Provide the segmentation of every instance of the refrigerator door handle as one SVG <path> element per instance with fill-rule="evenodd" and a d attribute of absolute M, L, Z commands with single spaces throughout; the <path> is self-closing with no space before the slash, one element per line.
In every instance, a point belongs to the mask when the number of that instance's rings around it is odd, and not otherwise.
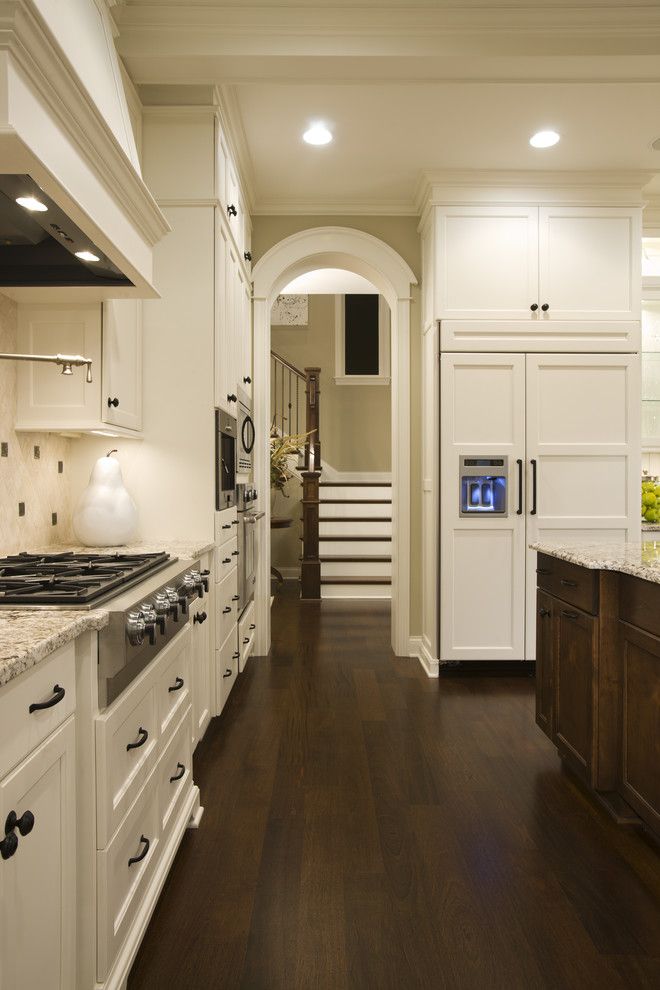
<path fill-rule="evenodd" d="M 519 458 L 516 463 L 518 468 L 518 505 L 517 514 L 522 516 L 523 510 L 523 460 Z"/>
<path fill-rule="evenodd" d="M 530 461 L 532 468 L 532 507 L 530 511 L 531 516 L 537 514 L 537 461 L 533 457 Z"/>

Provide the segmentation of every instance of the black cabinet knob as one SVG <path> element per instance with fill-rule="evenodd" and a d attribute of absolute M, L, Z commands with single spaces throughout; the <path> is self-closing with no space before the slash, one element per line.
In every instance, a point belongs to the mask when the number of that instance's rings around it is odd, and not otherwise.
<path fill-rule="evenodd" d="M 227 213 L 231 218 L 231 216 L 236 217 L 237 215 L 237 209 L 235 205 L 231 204 L 227 206 Z"/>
<path fill-rule="evenodd" d="M 530 305 L 530 309 L 532 312 L 536 312 L 538 309 L 539 308 L 537 303 L 534 303 Z"/>
<path fill-rule="evenodd" d="M 541 617 L 545 617 L 550 616 L 551 613 L 549 609 L 545 608 L 541 608 L 539 611 L 539 616 Z"/>
<path fill-rule="evenodd" d="M 245 261 L 250 262 L 252 261 L 252 256 L 250 251 L 246 251 L 245 253 L 244 251 L 244 257 Z"/>
<path fill-rule="evenodd" d="M 14 831 L 8 833 L 0 843 L 0 855 L 4 861 L 12 857 L 15 853 L 18 847 L 18 839 Z"/>
<path fill-rule="evenodd" d="M 108 408 L 112 407 L 116 408 L 120 405 L 119 400 L 117 397 L 112 398 L 108 397 L 107 402 Z"/>
<path fill-rule="evenodd" d="M 252 379 L 251 378 L 250 376 L 246 376 L 243 378 L 243 382 L 246 384 L 251 384 Z"/>
<path fill-rule="evenodd" d="M 549 309 L 550 308 L 548 303 L 544 303 L 543 305 L 542 303 L 541 309 L 543 312 L 547 312 Z"/>
<path fill-rule="evenodd" d="M 206 611 L 196 613 L 193 617 L 193 623 L 199 623 L 200 625 L 204 623 L 208 617 Z"/>
<path fill-rule="evenodd" d="M 227 395 L 227 401 L 230 402 L 235 402 L 237 401 L 237 397 L 235 394 L 231 393 Z"/>
<path fill-rule="evenodd" d="M 17 828 L 21 836 L 25 837 L 32 831 L 35 821 L 32 811 L 26 810 L 20 818 L 16 815 L 16 811 L 11 810 L 8 815 L 5 824 L 5 836 Z"/>

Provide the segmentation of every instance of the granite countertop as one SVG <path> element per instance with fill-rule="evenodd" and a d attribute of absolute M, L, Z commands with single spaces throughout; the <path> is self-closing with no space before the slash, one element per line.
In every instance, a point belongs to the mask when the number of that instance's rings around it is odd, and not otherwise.
<path fill-rule="evenodd" d="M 660 532 L 660 523 L 650 523 L 643 521 L 641 527 L 642 533 L 649 532 Z"/>
<path fill-rule="evenodd" d="M 57 544 L 27 549 L 37 553 L 60 553 L 64 552 L 109 554 L 118 553 L 145 553 L 168 552 L 171 556 L 181 558 L 196 559 L 214 549 L 214 541 L 209 542 L 201 539 L 196 541 L 190 540 L 152 541 L 147 540 L 120 546 L 106 547 L 89 547 L 70 543 Z"/>
<path fill-rule="evenodd" d="M 543 543 L 531 543 L 529 548 L 589 569 L 617 571 L 655 583 L 660 584 L 660 541 L 650 539 L 639 543 L 578 543 L 571 545 L 555 545 Z"/>
<path fill-rule="evenodd" d="M 0 685 L 4 685 L 23 672 L 36 665 L 60 647 L 73 640 L 87 630 L 98 630 L 106 626 L 109 620 L 109 613 L 103 610 L 83 611 L 72 611 L 41 609 L 9 609 L 0 611 Z"/>

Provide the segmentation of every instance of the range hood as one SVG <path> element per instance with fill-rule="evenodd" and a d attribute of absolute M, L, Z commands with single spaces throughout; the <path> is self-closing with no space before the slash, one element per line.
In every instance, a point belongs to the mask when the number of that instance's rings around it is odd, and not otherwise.
<path fill-rule="evenodd" d="M 0 4 L 0 287 L 8 296 L 33 300 L 60 298 L 95 299 L 158 296 L 153 286 L 153 248 L 170 228 L 141 177 L 124 83 L 113 40 L 113 28 L 106 5 L 92 0 L 69 0 L 63 5 L 44 0 L 16 0 Z M 45 209 L 30 211 L 16 201 L 35 198 Z"/>
<path fill-rule="evenodd" d="M 0 175 L 0 287 L 75 286 L 132 286 L 133 284 L 106 255 L 64 212 L 38 185 L 29 175 Z"/>

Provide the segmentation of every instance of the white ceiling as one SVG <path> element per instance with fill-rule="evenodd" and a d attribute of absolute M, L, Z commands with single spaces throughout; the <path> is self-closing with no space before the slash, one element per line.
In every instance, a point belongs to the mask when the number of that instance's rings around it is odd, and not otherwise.
<path fill-rule="evenodd" d="M 415 193 L 421 171 L 445 169 L 660 170 L 660 152 L 649 149 L 652 141 L 660 136 L 660 4 L 655 0 L 627 3 L 610 0 L 582 0 L 581 4 L 518 0 L 406 2 L 402 0 L 363 0 L 357 6 L 330 0 L 282 3 L 277 0 L 233 0 L 228 3 L 132 0 L 114 8 L 119 29 L 118 47 L 136 84 L 218 85 L 222 87 L 255 212 L 415 212 Z M 300 136 L 308 123 L 319 118 L 332 125 L 336 141 L 323 148 L 304 146 Z M 543 152 L 528 147 L 530 133 L 549 126 L 562 134 L 560 145 Z"/>

